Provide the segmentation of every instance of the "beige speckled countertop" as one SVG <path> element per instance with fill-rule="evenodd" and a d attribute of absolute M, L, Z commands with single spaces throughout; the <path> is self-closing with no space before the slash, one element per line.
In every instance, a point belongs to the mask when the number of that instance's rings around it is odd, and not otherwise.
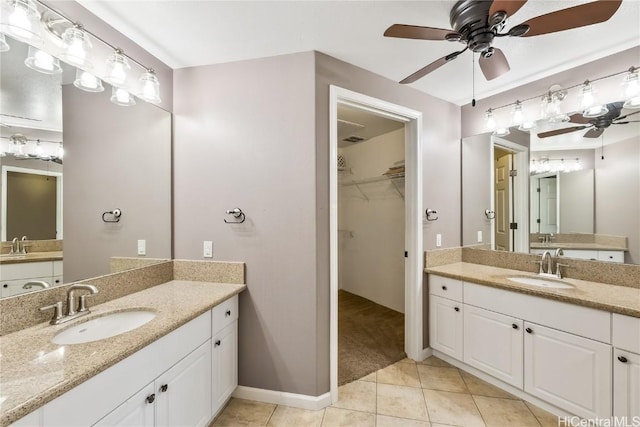
<path fill-rule="evenodd" d="M 75 321 L 55 326 L 44 323 L 0 337 L 0 425 L 5 426 L 19 419 L 62 394 L 99 373 L 231 297 L 243 291 L 247 285 L 173 280 L 166 283 L 107 302 L 91 308 L 92 313 Z M 156 317 L 148 323 L 132 331 L 96 342 L 62 346 L 50 343 L 53 336 L 64 329 L 107 313 L 131 308 L 147 308 L 156 312 Z"/>
<path fill-rule="evenodd" d="M 589 250 L 601 250 L 624 251 L 628 251 L 628 247 L 615 246 L 591 242 L 573 243 L 556 242 L 546 243 L 542 243 L 530 242 L 530 249 L 554 249 L 559 248 L 566 249 Z"/>
<path fill-rule="evenodd" d="M 11 255 L 5 254 L 0 257 L 0 264 L 7 264 L 26 263 L 33 262 L 56 261 L 63 261 L 63 251 L 49 251 L 47 252 L 32 252 L 25 255 Z"/>
<path fill-rule="evenodd" d="M 518 292 L 556 300 L 636 317 L 640 317 L 640 289 L 629 287 L 612 285 L 568 278 L 562 280 L 575 286 L 571 289 L 564 289 L 548 288 L 526 285 L 510 281 L 506 277 L 515 276 L 525 276 L 536 277 L 536 274 L 521 271 L 463 262 L 449 264 L 425 269 L 426 272 L 456 279 Z"/>

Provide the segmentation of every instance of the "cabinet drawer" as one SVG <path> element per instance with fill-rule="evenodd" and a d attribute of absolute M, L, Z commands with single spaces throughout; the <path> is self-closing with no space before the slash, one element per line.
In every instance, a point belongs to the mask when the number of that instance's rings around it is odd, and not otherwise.
<path fill-rule="evenodd" d="M 640 318 L 633 317 L 614 313 L 612 318 L 613 326 L 613 335 L 612 339 L 614 347 L 640 354 Z"/>
<path fill-rule="evenodd" d="M 215 334 L 223 329 L 234 321 L 238 319 L 238 297 L 237 295 L 225 301 L 212 309 L 212 334 Z"/>
<path fill-rule="evenodd" d="M 63 261 L 53 261 L 53 276 L 62 276 L 63 274 Z"/>
<path fill-rule="evenodd" d="M 47 261 L 45 262 L 29 262 L 10 264 L 4 264 L 0 265 L 0 278 L 3 280 L 9 280 L 29 278 L 51 277 L 53 270 L 52 261 Z"/>
<path fill-rule="evenodd" d="M 564 256 L 570 258 L 582 259 L 593 260 L 598 260 L 598 251 L 596 250 L 569 249 L 568 249 L 563 249 Z"/>
<path fill-rule="evenodd" d="M 624 252 L 622 251 L 615 251 L 599 250 L 598 253 L 598 260 L 611 262 L 622 263 L 624 262 Z"/>
<path fill-rule="evenodd" d="M 553 328 L 609 344 L 611 343 L 611 313 L 590 308 L 500 289 L 487 286 L 464 283 L 464 299 L 465 303 Z"/>
<path fill-rule="evenodd" d="M 435 295 L 457 301 L 461 302 L 463 295 L 463 282 L 459 280 L 429 274 L 429 293 Z"/>

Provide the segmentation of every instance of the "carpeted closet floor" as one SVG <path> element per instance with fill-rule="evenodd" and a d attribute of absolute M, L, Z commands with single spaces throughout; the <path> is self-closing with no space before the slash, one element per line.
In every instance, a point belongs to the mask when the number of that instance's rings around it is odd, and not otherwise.
<path fill-rule="evenodd" d="M 394 363 L 406 357 L 404 350 L 404 314 L 400 313 L 361 297 L 339 289 L 338 300 L 338 381 L 340 385 L 353 381 Z"/>

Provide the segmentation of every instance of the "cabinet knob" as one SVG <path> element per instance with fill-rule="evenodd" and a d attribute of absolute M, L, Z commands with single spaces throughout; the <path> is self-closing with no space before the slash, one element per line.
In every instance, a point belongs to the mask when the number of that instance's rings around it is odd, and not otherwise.
<path fill-rule="evenodd" d="M 530 334 L 534 332 L 533 331 L 531 328 L 526 328 L 526 330 L 525 328 L 526 332 Z"/>
<path fill-rule="evenodd" d="M 447 287 L 443 285 L 442 288 L 442 290 L 446 291 L 447 289 Z"/>
<path fill-rule="evenodd" d="M 231 311 L 229 310 L 227 310 L 225 314 L 226 316 L 227 317 L 231 315 Z"/>
<path fill-rule="evenodd" d="M 623 363 L 627 363 L 627 361 L 628 361 L 626 357 L 622 356 L 618 356 L 618 360 Z"/>
<path fill-rule="evenodd" d="M 216 347 L 221 345 L 221 341 L 220 340 L 216 340 L 214 344 L 215 347 L 216 345 Z"/>
<path fill-rule="evenodd" d="M 513 329 L 518 330 L 519 328 L 519 326 L 515 323 L 513 323 L 512 326 Z"/>
<path fill-rule="evenodd" d="M 455 307 L 454 309 L 457 313 L 458 311 L 459 313 L 460 309 L 459 307 Z"/>
<path fill-rule="evenodd" d="M 161 392 L 166 392 L 168 389 L 168 384 L 165 384 L 161 386 L 160 389 Z"/>
<path fill-rule="evenodd" d="M 147 403 L 153 403 L 155 400 L 155 394 L 156 393 L 152 394 L 146 397 L 146 399 L 145 399 Z"/>
<path fill-rule="evenodd" d="M 8 288 L 8 284 L 3 284 L 3 288 Z"/>

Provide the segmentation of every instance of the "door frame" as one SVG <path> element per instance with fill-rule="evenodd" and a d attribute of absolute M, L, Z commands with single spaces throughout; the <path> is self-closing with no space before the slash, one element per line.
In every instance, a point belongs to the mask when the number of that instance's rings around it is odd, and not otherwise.
<path fill-rule="evenodd" d="M 1 180 L 0 199 L 2 203 L 0 214 L 1 218 L 0 228 L 0 241 L 8 241 L 8 236 L 6 235 L 7 227 L 7 199 L 8 195 L 7 182 L 7 172 L 14 172 L 50 176 L 56 178 L 56 239 L 63 239 L 63 173 L 43 170 L 3 165 L 1 169 Z M 19 238 L 21 236 L 13 236 Z"/>
<path fill-rule="evenodd" d="M 338 173 L 337 108 L 339 104 L 405 123 L 405 247 L 408 255 L 405 259 L 405 351 L 408 357 L 417 360 L 421 360 L 423 353 L 422 333 L 423 317 L 423 269 L 422 190 L 422 112 L 336 86 L 330 85 L 329 119 L 330 131 L 329 169 L 330 199 L 330 379 L 330 391 L 332 404 L 338 401 Z"/>
<path fill-rule="evenodd" d="M 529 189 L 529 148 L 519 144 L 494 136 L 492 136 L 491 144 L 490 181 L 490 186 L 491 208 L 495 213 L 495 190 L 494 186 L 495 172 L 495 157 L 494 147 L 497 146 L 510 152 L 514 155 L 513 166 L 519 172 L 513 181 L 512 191 L 510 195 L 513 199 L 514 213 L 513 221 L 518 224 L 518 228 L 514 234 L 515 244 L 513 244 L 513 252 L 524 253 L 529 253 L 529 230 L 530 226 L 529 209 L 529 200 L 530 196 Z M 491 249 L 495 251 L 495 221 L 491 221 Z"/>

